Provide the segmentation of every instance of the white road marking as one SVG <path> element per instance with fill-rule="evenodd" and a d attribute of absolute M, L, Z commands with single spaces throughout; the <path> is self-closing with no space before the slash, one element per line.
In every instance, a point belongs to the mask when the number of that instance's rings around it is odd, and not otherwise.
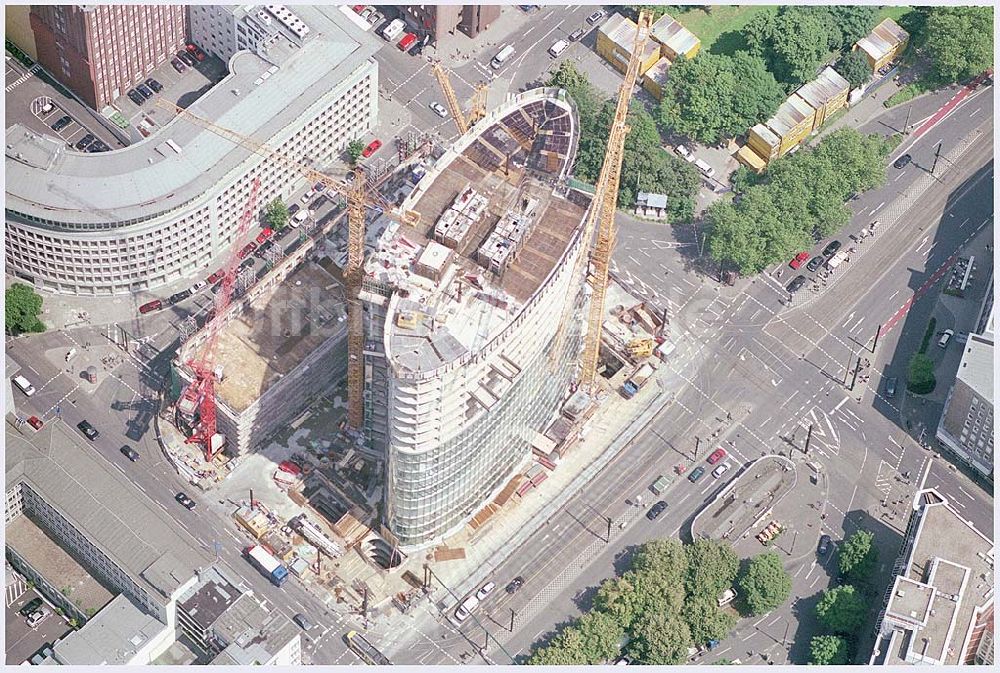
<path fill-rule="evenodd" d="M 834 411 L 838 411 L 845 403 L 849 401 L 850 398 L 846 397 L 845 397 L 834 407 Z"/>

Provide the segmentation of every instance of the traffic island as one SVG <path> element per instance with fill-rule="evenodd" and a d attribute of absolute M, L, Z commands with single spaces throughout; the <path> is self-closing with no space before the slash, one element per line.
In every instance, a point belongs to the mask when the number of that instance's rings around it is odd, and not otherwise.
<path fill-rule="evenodd" d="M 763 520 L 784 497 L 790 493 L 797 483 L 797 467 L 787 458 L 776 455 L 767 455 L 753 462 L 735 477 L 719 495 L 696 515 L 691 524 L 692 539 L 718 539 L 736 541 L 746 537 L 759 524 L 768 524 Z"/>

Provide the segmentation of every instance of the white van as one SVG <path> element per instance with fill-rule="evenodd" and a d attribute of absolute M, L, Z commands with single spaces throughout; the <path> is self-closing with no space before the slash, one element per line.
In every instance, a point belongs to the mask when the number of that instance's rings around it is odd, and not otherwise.
<path fill-rule="evenodd" d="M 382 35 L 384 39 L 391 42 L 397 38 L 405 29 L 406 23 L 400 19 L 395 19 L 386 26 L 382 31 Z"/>
<path fill-rule="evenodd" d="M 460 604 L 453 615 L 449 616 L 449 621 L 458 628 L 470 615 L 472 611 L 479 605 L 480 601 L 474 594 Z"/>
<path fill-rule="evenodd" d="M 316 193 L 313 189 L 309 189 L 301 198 L 300 201 L 303 203 L 308 203 Z"/>
<path fill-rule="evenodd" d="M 711 178 L 713 177 L 715 172 L 713 168 L 708 164 L 704 161 L 700 159 L 695 159 L 693 163 L 706 177 Z"/>
<path fill-rule="evenodd" d="M 569 44 L 566 40 L 560 40 L 555 43 L 548 49 L 548 53 L 554 58 L 558 57 L 561 54 L 568 48 Z"/>
<path fill-rule="evenodd" d="M 734 589 L 728 588 L 718 599 L 718 606 L 721 608 L 726 606 L 734 601 L 737 595 Z"/>
<path fill-rule="evenodd" d="M 312 213 L 307 209 L 300 209 L 289 221 L 289 225 L 293 228 L 297 228 L 307 220 Z"/>
<path fill-rule="evenodd" d="M 32 396 L 36 391 L 32 384 L 23 376 L 17 375 L 12 378 L 12 382 L 27 396 Z"/>
<path fill-rule="evenodd" d="M 508 59 L 516 52 L 512 45 L 507 45 L 500 50 L 494 57 L 491 62 L 491 68 L 499 70 Z"/>

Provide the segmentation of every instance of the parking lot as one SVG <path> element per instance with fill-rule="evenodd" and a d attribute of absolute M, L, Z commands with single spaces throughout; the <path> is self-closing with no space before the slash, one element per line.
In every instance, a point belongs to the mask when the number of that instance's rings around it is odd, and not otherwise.
<path fill-rule="evenodd" d="M 48 606 L 54 613 L 34 628 L 28 626 L 25 618 L 17 612 L 26 604 L 40 595 L 35 590 L 29 588 L 8 606 L 5 613 L 6 665 L 18 665 L 24 662 L 46 645 L 50 646 L 71 631 L 63 617 L 57 614 L 52 606 Z"/>

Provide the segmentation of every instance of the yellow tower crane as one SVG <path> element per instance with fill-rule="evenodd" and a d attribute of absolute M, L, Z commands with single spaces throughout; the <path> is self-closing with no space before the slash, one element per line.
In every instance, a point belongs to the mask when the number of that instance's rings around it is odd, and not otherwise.
<path fill-rule="evenodd" d="M 468 119 L 462 110 L 450 81 L 447 71 L 438 63 L 433 63 L 432 70 L 444 94 L 450 112 L 459 130 L 460 135 L 464 135 L 469 128 L 485 116 L 486 112 L 486 98 L 488 85 L 484 83 L 476 84 L 471 102 L 471 107 Z"/>
<path fill-rule="evenodd" d="M 615 217 L 625 140 L 629 130 L 627 117 L 633 90 L 638 77 L 642 51 L 649 35 L 652 15 L 641 10 L 638 17 L 638 25 L 630 58 L 623 82 L 619 90 L 615 113 L 611 126 L 604 160 L 595 189 L 594 198 L 587 216 L 583 236 L 583 245 L 589 245 L 597 228 L 597 239 L 589 258 L 592 265 L 592 272 L 588 279 L 593 291 L 589 310 L 587 331 L 582 359 L 580 383 L 587 387 L 592 386 L 596 375 L 600 345 L 609 265 L 615 237 Z M 561 317 L 559 329 L 549 355 L 550 362 L 554 363 L 562 351 L 573 302 L 568 302 Z M 589 257 L 581 253 L 572 277 L 579 277 L 582 266 Z"/>
<path fill-rule="evenodd" d="M 348 258 L 344 272 L 348 309 L 348 427 L 360 431 L 364 420 L 363 394 L 364 386 L 363 348 L 364 336 L 362 308 L 359 297 L 363 277 L 365 226 L 365 211 L 368 204 L 378 206 L 389 216 L 395 215 L 395 207 L 387 202 L 376 189 L 370 187 L 361 168 L 355 168 L 353 182 L 348 185 L 302 163 L 298 159 L 239 132 L 223 127 L 161 99 L 158 104 L 173 111 L 183 118 L 265 158 L 297 172 L 312 184 L 320 183 L 346 199 L 348 208 Z M 415 212 L 408 212 L 398 219 L 407 224 L 413 224 L 420 216 Z"/>

